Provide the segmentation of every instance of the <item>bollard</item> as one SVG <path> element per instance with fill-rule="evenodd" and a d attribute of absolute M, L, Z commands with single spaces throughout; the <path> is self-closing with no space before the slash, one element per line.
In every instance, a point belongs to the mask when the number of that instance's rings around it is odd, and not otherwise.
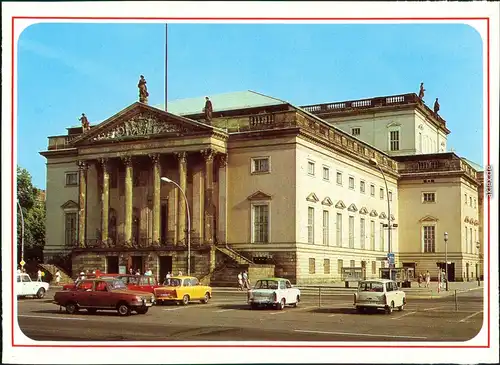
<path fill-rule="evenodd" d="M 321 287 L 318 287 L 319 291 L 319 300 L 318 298 L 319 302 L 319 307 L 321 307 Z"/>
<path fill-rule="evenodd" d="M 457 294 L 457 290 L 454 290 L 455 307 L 455 311 L 458 311 Z"/>

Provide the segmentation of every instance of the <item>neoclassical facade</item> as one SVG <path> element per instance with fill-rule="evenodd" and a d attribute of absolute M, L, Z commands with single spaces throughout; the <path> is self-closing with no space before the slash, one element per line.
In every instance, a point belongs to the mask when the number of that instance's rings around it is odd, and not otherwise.
<path fill-rule="evenodd" d="M 437 236 L 446 229 L 451 237 L 467 234 L 467 245 L 453 243 L 454 279 L 472 277 L 480 256 L 470 252 L 470 227 L 475 232 L 480 213 L 478 208 L 456 206 L 458 216 L 467 218 L 467 233 L 458 220 L 444 218 L 452 209 L 437 192 L 434 206 L 419 201 L 429 188 L 421 177 L 422 170 L 408 168 L 414 160 L 459 159 L 459 170 L 470 168 L 468 173 L 458 173 L 451 185 L 478 201 L 478 182 L 475 169 L 454 154 L 440 152 L 439 147 L 449 132 L 440 116 L 435 115 L 413 94 L 380 98 L 376 100 L 297 107 L 278 99 L 249 91 L 211 96 L 213 111 L 209 118 L 203 112 L 204 98 L 186 99 L 170 103 L 166 107 L 154 107 L 139 101 L 104 121 L 85 130 L 81 127 L 70 127 L 66 135 L 49 137 L 48 150 L 40 153 L 47 158 L 47 239 L 44 253 L 47 260 L 57 255 L 71 253 L 73 270 L 96 269 L 112 272 L 151 268 L 161 278 L 169 271 L 187 271 L 188 252 L 192 252 L 190 272 L 205 280 L 215 282 L 232 282 L 237 269 L 247 268 L 252 276 L 273 275 L 287 277 L 297 284 L 339 280 L 344 267 L 362 267 L 365 277 L 377 277 L 381 267 L 386 267 L 388 250 L 396 254 L 396 266 L 412 266 L 416 270 L 435 269 L 443 259 Z M 418 131 L 432 128 L 437 142 L 435 153 L 422 155 L 418 149 Z M 430 228 L 422 230 L 422 222 L 435 222 L 434 251 L 427 252 L 422 242 L 430 243 Z M 427 177 L 446 192 L 448 183 L 437 176 Z M 381 133 L 388 138 L 387 143 L 370 144 L 370 140 L 381 141 L 386 137 L 369 137 Z"/>

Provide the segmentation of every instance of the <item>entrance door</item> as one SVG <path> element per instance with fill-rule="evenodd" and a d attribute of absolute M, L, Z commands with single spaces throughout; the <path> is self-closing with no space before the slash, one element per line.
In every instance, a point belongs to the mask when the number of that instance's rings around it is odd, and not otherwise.
<path fill-rule="evenodd" d="M 118 256 L 107 256 L 106 259 L 106 273 L 119 273 L 119 267 Z"/>
<path fill-rule="evenodd" d="M 164 280 L 167 273 L 168 272 L 172 273 L 172 256 L 160 256 L 159 259 L 159 281 L 162 283 Z"/>
<path fill-rule="evenodd" d="M 469 263 L 466 263 L 466 279 L 467 281 L 471 280 L 469 278 Z"/>
<path fill-rule="evenodd" d="M 134 271 L 134 273 L 138 270 L 140 270 L 141 274 L 144 274 L 143 259 L 143 257 L 141 256 L 132 256 L 132 267 Z"/>
<path fill-rule="evenodd" d="M 165 244 L 167 241 L 167 234 L 168 230 L 167 226 L 168 222 L 167 207 L 167 203 L 163 203 L 161 206 L 160 215 L 160 239 L 162 244 Z"/>

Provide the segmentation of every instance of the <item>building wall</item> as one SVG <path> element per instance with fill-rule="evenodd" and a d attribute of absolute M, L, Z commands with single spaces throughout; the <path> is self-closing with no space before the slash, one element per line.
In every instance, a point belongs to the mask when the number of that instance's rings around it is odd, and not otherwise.
<path fill-rule="evenodd" d="M 414 144 L 417 154 L 426 154 L 443 152 L 447 152 L 447 137 L 445 133 L 437 128 L 425 115 L 418 111 L 415 111 L 415 137 Z"/>

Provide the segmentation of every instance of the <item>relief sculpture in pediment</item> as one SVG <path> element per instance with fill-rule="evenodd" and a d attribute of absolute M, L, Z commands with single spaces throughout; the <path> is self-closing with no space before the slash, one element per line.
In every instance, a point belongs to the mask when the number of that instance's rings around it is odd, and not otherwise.
<path fill-rule="evenodd" d="M 114 139 L 126 137 L 151 135 L 169 133 L 178 133 L 187 132 L 186 128 L 183 128 L 177 124 L 169 123 L 159 120 L 154 116 L 148 113 L 142 113 L 126 121 L 115 127 L 96 135 L 93 139 L 95 141 L 106 139 Z"/>

